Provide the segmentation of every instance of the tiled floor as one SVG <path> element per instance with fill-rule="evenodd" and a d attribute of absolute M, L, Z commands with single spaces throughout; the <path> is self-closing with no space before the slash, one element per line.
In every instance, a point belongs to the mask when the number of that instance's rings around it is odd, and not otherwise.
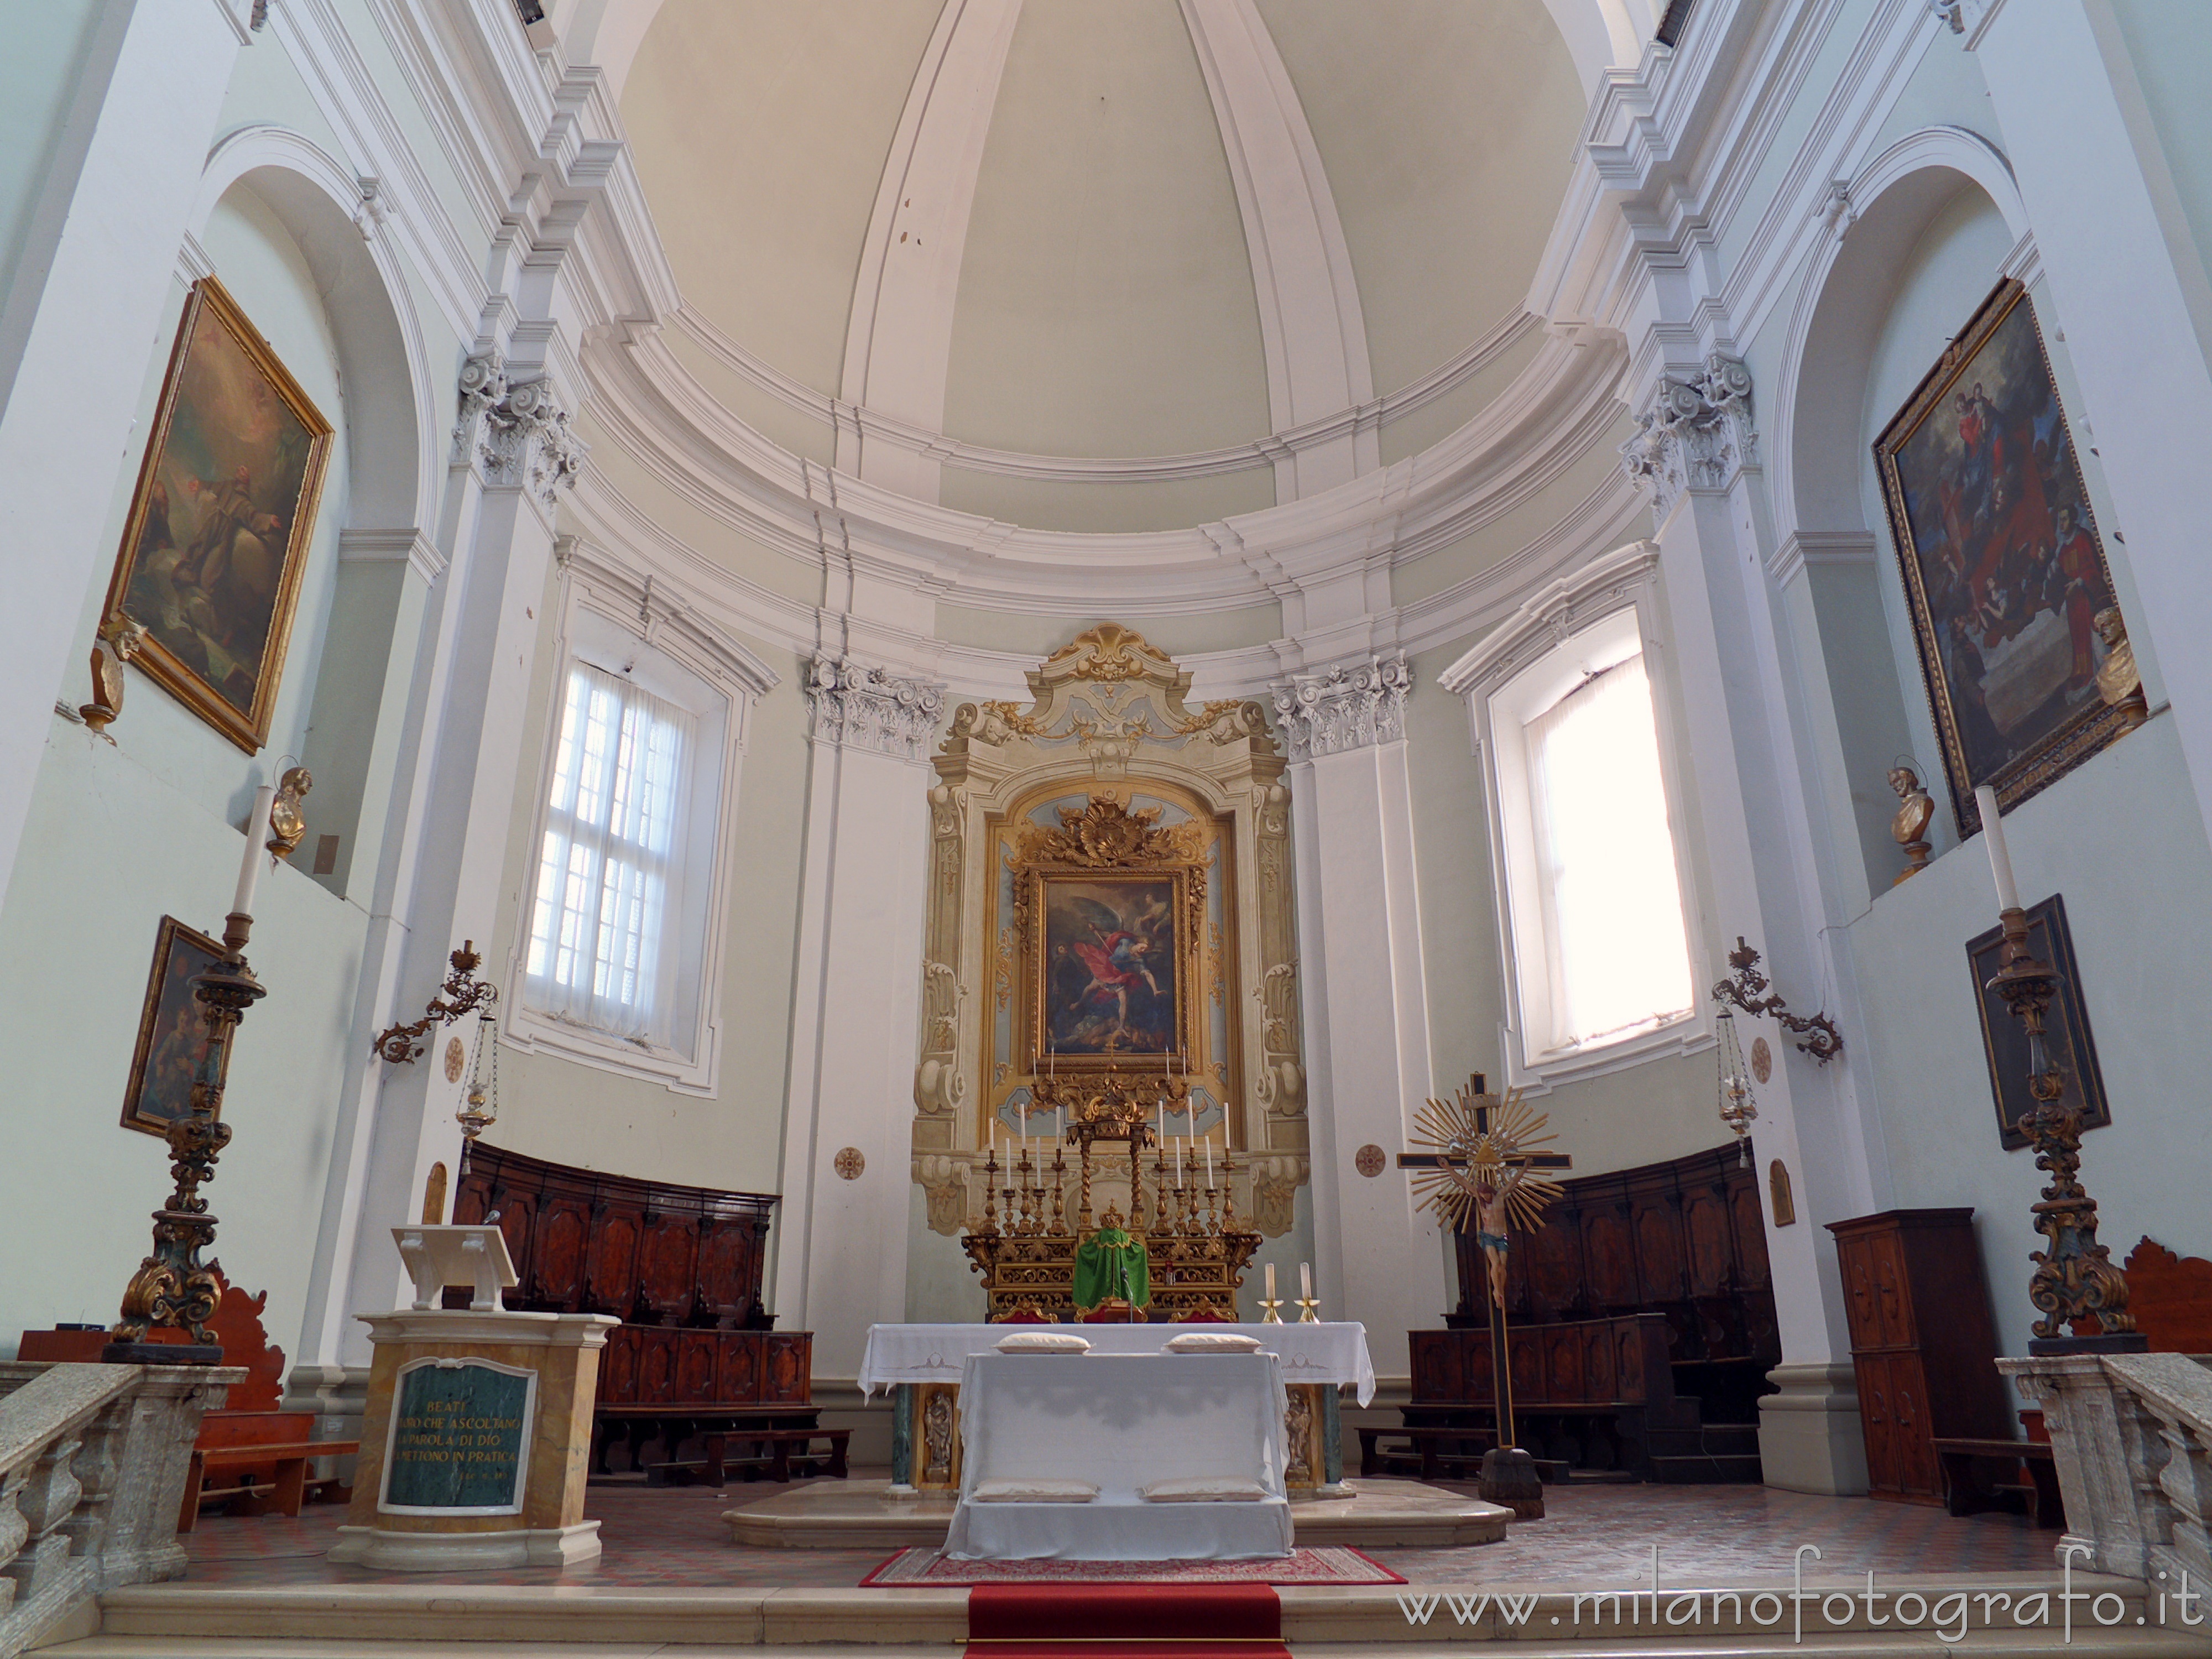
<path fill-rule="evenodd" d="M 2021 1518 L 1997 1514 L 1955 1520 L 1935 1507 L 1792 1494 L 1755 1486 L 1605 1486 L 1549 1490 L 1546 1520 L 1516 1523 L 1504 1542 L 1462 1549 L 1370 1551 L 1415 1584 L 1440 1587 L 1476 1583 L 1618 1584 L 1647 1579 L 1655 1543 L 1663 1582 L 1675 1586 L 1789 1575 L 1796 1545 L 1817 1545 L 1823 1558 L 1807 1563 L 1807 1576 L 2051 1571 L 2057 1533 L 2034 1531 Z M 592 1486 L 586 1514 L 602 1522 L 603 1558 L 566 1580 L 615 1587 L 851 1588 L 891 1553 L 886 1549 L 774 1550 L 733 1546 L 721 1512 L 786 1490 L 763 1483 L 713 1489 Z M 563 1581 L 556 1569 L 465 1574 L 398 1574 L 333 1566 L 323 1558 L 345 1512 L 338 1506 L 313 1506 L 299 1518 L 208 1516 L 187 1540 L 193 1565 L 187 1583 L 232 1586 L 395 1583 L 549 1584 Z"/>

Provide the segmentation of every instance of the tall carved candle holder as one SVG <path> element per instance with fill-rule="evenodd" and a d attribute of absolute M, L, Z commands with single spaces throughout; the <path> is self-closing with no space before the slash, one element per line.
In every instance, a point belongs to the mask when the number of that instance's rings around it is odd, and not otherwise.
<path fill-rule="evenodd" d="M 1994 791 L 1985 786 L 1976 792 L 2000 899 L 2003 941 L 1998 972 L 1989 981 L 2027 1031 L 2029 1047 L 2029 1088 L 2038 1105 L 2019 1124 L 2036 1154 L 2036 1165 L 2052 1177 L 2032 1210 L 2034 1229 L 2048 1240 L 2048 1248 L 2033 1253 L 2028 1298 L 2043 1316 L 2033 1325 L 2031 1355 L 2144 1351 L 2148 1340 L 2134 1328 L 2126 1280 L 2097 1237 L 2098 1210 L 2078 1179 L 2081 1139 L 2079 1108 L 2066 1102 L 2064 1074 L 2049 1057 L 2044 1042 L 2045 1013 L 2060 982 L 2056 970 L 2033 956 L 2028 944 L 2028 921 L 2018 900 Z"/>
<path fill-rule="evenodd" d="M 102 1360 L 119 1364 L 220 1365 L 224 1353 L 209 1326 L 222 1296 L 213 1261 L 201 1261 L 201 1252 L 213 1244 L 218 1224 L 199 1189 L 213 1179 L 219 1155 L 232 1139 L 233 1128 L 220 1121 L 228 1051 L 243 1014 L 266 993 L 243 955 L 252 929 L 252 911 L 276 790 L 259 789 L 248 824 L 244 864 L 223 935 L 224 954 L 191 982 L 208 1031 L 207 1047 L 191 1091 L 189 1112 L 167 1127 L 174 1189 L 162 1208 L 153 1215 L 153 1247 L 127 1285 Z M 190 1340 L 183 1344 L 145 1341 L 149 1328 L 182 1329 Z"/>

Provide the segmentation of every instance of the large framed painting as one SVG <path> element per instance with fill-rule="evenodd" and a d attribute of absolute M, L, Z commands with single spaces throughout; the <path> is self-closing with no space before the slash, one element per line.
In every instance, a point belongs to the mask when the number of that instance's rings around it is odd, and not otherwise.
<path fill-rule="evenodd" d="M 2035 793 L 2124 731 L 2126 714 L 2101 701 L 2094 677 L 2106 653 L 2093 619 L 2115 603 L 2109 570 L 2073 441 L 2027 290 L 2008 278 L 1986 299 L 1873 447 L 1960 837 L 1980 828 L 1974 788 L 1991 784 L 2002 810 Z"/>
<path fill-rule="evenodd" d="M 1037 1019 L 1037 1052 L 1045 1066 L 1109 1064 L 1129 1057 L 1148 1057 L 1157 1064 L 1183 1052 L 1187 890 L 1190 875 L 1183 871 L 1132 872 L 1037 871 L 1036 910 L 1042 927 L 1033 1000 Z"/>
<path fill-rule="evenodd" d="M 103 613 L 104 630 L 131 621 L 144 631 L 135 664 L 249 754 L 265 744 L 333 429 L 218 282 L 208 276 L 192 285 L 171 357 Z"/>
<path fill-rule="evenodd" d="M 207 1036 L 201 1006 L 191 990 L 191 980 L 222 957 L 219 942 L 170 916 L 163 916 L 159 927 L 122 1114 L 122 1127 L 165 1137 L 171 1123 L 190 1114 L 191 1088 L 207 1053 Z"/>
<path fill-rule="evenodd" d="M 2064 1079 L 2066 1101 L 2078 1109 L 2084 1130 L 2108 1125 L 2112 1121 L 2061 895 L 2054 895 L 2027 909 L 2028 946 L 2037 958 L 2053 967 L 2060 982 L 2045 1015 L 2045 1050 Z M 1975 988 L 2001 1142 L 2008 1151 L 2029 1146 L 2020 1122 L 2037 1104 L 2028 1089 L 2029 1056 L 2026 1031 L 1998 994 L 1987 988 L 2001 963 L 2002 929 L 1995 927 L 1969 941 L 1966 951 Z"/>

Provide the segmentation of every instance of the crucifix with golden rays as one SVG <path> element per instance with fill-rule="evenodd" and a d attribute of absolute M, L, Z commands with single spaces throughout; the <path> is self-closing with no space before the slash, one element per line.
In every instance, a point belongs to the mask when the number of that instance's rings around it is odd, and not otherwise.
<path fill-rule="evenodd" d="M 1548 1173 L 1572 1167 L 1565 1153 L 1539 1150 L 1555 1138 L 1543 1132 L 1548 1117 L 1526 1107 L 1517 1089 L 1498 1097 L 1486 1092 L 1484 1075 L 1476 1073 L 1449 1102 L 1430 1098 L 1417 1115 L 1413 1138 L 1431 1150 L 1398 1154 L 1398 1168 L 1414 1170 L 1413 1192 L 1449 1231 L 1474 1231 L 1487 1268 L 1493 1385 L 1500 1449 L 1516 1445 L 1504 1310 L 1510 1225 L 1530 1231 L 1541 1225 L 1543 1211 L 1562 1191 Z"/>

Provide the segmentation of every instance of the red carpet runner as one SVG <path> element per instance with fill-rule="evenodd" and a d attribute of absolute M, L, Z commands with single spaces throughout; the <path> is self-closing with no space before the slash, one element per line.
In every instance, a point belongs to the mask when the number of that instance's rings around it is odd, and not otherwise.
<path fill-rule="evenodd" d="M 969 1659 L 1289 1659 L 1281 1638 L 1280 1601 L 1272 1586 L 1249 1583 L 981 1585 L 969 1590 Z"/>

